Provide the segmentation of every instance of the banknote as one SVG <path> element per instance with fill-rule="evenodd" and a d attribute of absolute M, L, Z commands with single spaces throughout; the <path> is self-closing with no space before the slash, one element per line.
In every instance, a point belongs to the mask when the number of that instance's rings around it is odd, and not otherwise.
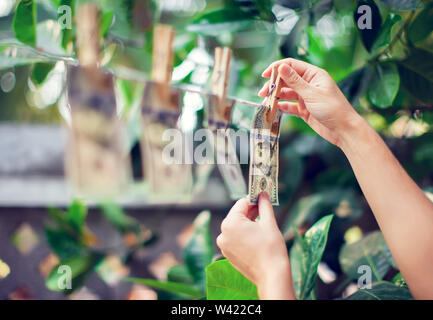
<path fill-rule="evenodd" d="M 257 204 L 259 195 L 264 192 L 268 194 L 272 205 L 279 205 L 278 192 L 279 148 L 279 132 L 280 122 L 282 114 L 281 110 L 277 109 L 273 120 L 270 124 L 266 119 L 269 109 L 267 106 L 260 106 L 254 117 L 250 134 L 250 166 L 248 199 L 250 204 Z"/>
<path fill-rule="evenodd" d="M 67 147 L 65 154 L 65 167 L 66 175 L 75 193 L 99 197 L 117 195 L 126 188 L 130 175 L 129 158 L 124 149 L 124 133 L 122 125 L 117 116 L 116 104 L 112 74 L 100 70 L 69 66 L 68 71 L 68 92 L 67 96 L 70 107 L 71 122 Z"/>
<path fill-rule="evenodd" d="M 233 142 L 231 138 L 231 134 L 234 130 L 230 130 L 230 116 L 235 102 L 231 100 L 226 100 L 226 106 L 220 113 L 215 107 L 218 102 L 217 96 L 210 96 L 207 112 L 208 112 L 207 118 L 208 128 L 212 131 L 214 138 L 213 140 L 215 148 L 215 158 L 220 173 L 232 199 L 239 199 L 243 197 L 247 194 L 247 188 L 245 182 Z"/>
<path fill-rule="evenodd" d="M 145 87 L 141 106 L 143 134 L 142 142 L 143 162 L 143 170 L 146 179 L 150 182 L 151 190 L 151 200 L 155 202 L 187 202 L 191 200 L 192 184 L 192 166 L 186 160 L 187 155 L 191 149 L 188 144 L 188 139 L 184 139 L 184 134 L 179 130 L 175 132 L 181 135 L 180 141 L 172 140 L 166 136 L 170 129 L 179 129 L 178 123 L 181 114 L 180 101 L 180 90 L 170 87 L 164 87 L 160 84 L 155 82 L 148 82 Z M 164 157 L 164 150 L 170 144 L 177 144 L 176 147 L 180 153 L 180 157 L 170 161 Z"/>

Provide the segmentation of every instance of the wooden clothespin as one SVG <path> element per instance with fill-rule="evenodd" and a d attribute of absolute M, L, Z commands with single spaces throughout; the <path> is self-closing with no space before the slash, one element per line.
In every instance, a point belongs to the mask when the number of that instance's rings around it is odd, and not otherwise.
<path fill-rule="evenodd" d="M 278 66 L 274 65 L 272 69 L 271 77 L 269 83 L 269 88 L 268 95 L 265 101 L 265 105 L 268 109 L 266 116 L 266 119 L 270 128 L 271 128 L 277 111 L 279 98 L 281 90 L 281 81 L 280 76 L 278 73 Z"/>
<path fill-rule="evenodd" d="M 97 68 L 99 63 L 100 55 L 99 23 L 99 19 L 100 13 L 97 5 L 89 3 L 81 5 L 77 17 L 77 39 L 76 41 L 78 53 L 78 57 L 81 66 L 88 68 Z"/>
<path fill-rule="evenodd" d="M 214 94 L 216 99 L 215 104 L 216 112 L 227 121 L 229 121 L 230 115 L 230 107 L 227 106 L 226 101 L 226 96 L 228 81 L 229 70 L 232 52 L 228 47 L 220 48 L 222 47 L 215 47 L 215 60 L 213 72 L 212 77 L 212 93 Z"/>
<path fill-rule="evenodd" d="M 158 90 L 161 101 L 170 102 L 170 90 L 169 84 L 171 80 L 174 54 L 173 49 L 174 35 L 174 31 L 172 27 L 168 25 L 157 25 L 154 30 L 153 39 L 153 46 L 152 69 L 151 76 L 153 81 L 159 84 Z M 163 105 L 170 105 L 168 102 Z"/>

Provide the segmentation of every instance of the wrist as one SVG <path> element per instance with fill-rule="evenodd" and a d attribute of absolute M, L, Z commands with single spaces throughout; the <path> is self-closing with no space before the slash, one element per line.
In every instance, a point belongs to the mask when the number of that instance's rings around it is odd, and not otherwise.
<path fill-rule="evenodd" d="M 268 266 L 262 274 L 257 284 L 258 292 L 260 299 L 265 300 L 295 300 L 296 298 L 293 287 L 290 264 L 288 258 L 284 259 L 275 263 L 268 264 Z"/>
<path fill-rule="evenodd" d="M 371 130 L 371 128 L 367 122 L 358 113 L 354 113 L 349 119 L 345 120 L 341 127 L 337 130 L 338 138 L 338 147 L 344 152 L 349 150 L 361 140 L 368 135 Z"/>

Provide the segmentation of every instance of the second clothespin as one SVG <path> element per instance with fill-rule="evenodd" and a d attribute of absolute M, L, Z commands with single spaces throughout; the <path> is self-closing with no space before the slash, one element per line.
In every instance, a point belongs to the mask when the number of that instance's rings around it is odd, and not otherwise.
<path fill-rule="evenodd" d="M 153 39 L 152 68 L 151 76 L 153 81 L 158 84 L 158 91 L 160 99 L 165 102 L 163 105 L 175 105 L 169 103 L 171 99 L 170 83 L 172 75 L 173 62 L 174 54 L 173 49 L 174 35 L 174 31 L 172 27 L 168 25 L 157 25 L 154 30 Z"/>
<path fill-rule="evenodd" d="M 265 101 L 265 105 L 268 109 L 266 115 L 266 120 L 270 129 L 273 130 L 272 127 L 278 107 L 278 103 L 280 98 L 280 94 L 282 85 L 280 76 L 278 72 L 278 66 L 274 65 L 272 68 L 271 79 L 270 77 L 268 95 Z"/>
<path fill-rule="evenodd" d="M 215 50 L 215 60 L 213 72 L 212 77 L 212 92 L 215 96 L 215 104 L 216 111 L 225 121 L 229 121 L 230 115 L 230 106 L 227 105 L 226 101 L 226 97 L 230 64 L 232 53 L 232 51 L 227 47 L 222 48 L 218 46 Z"/>

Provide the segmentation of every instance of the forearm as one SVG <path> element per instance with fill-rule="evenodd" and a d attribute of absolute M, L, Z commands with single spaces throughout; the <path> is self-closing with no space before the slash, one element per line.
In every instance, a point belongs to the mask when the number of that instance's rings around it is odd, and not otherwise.
<path fill-rule="evenodd" d="M 289 260 L 285 261 L 281 261 L 278 265 L 271 265 L 266 271 L 263 275 L 263 277 L 257 285 L 258 289 L 258 294 L 261 300 L 296 300 L 296 297 L 294 291 Z"/>
<path fill-rule="evenodd" d="M 341 148 L 349 160 L 362 190 L 378 222 L 393 256 L 397 263 L 415 298 L 433 299 L 433 205 L 404 170 L 380 137 L 363 119 L 359 117 L 342 135 L 340 143 Z"/>

